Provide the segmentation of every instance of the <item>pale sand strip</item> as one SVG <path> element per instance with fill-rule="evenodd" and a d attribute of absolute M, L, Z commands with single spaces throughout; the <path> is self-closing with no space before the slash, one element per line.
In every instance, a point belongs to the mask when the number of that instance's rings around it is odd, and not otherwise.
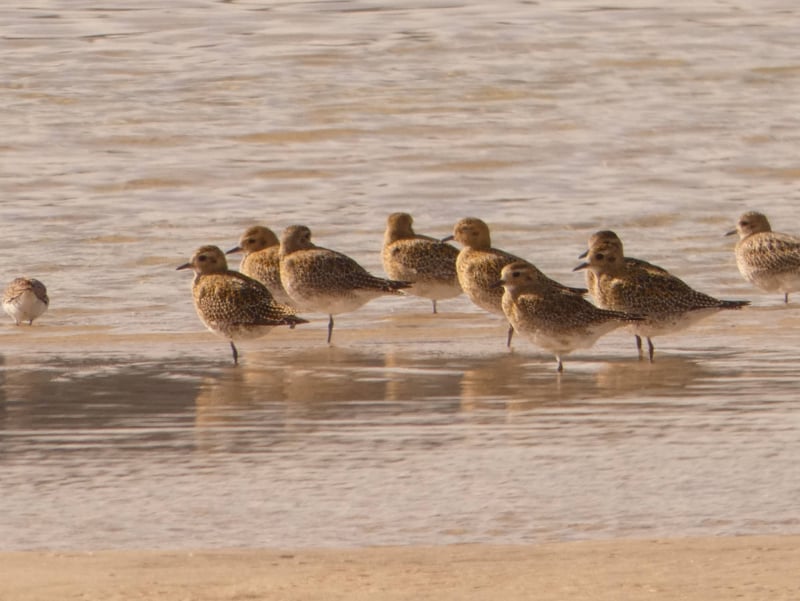
<path fill-rule="evenodd" d="M 182 552 L 140 551 L 81 553 L 18 552 L 0 554 L 0 599 L 9 601 L 70 600 L 110 601 L 147 600 L 175 601 L 278 600 L 304 601 L 369 600 L 553 600 L 620 601 L 624 600 L 771 601 L 797 601 L 800 597 L 800 536 L 755 536 L 641 541 L 617 540 L 518 546 L 469 545 L 300 551 L 244 550 Z"/>

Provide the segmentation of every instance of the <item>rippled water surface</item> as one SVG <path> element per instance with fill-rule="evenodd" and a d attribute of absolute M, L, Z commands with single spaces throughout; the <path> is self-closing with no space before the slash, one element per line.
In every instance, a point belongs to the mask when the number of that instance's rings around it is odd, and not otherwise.
<path fill-rule="evenodd" d="M 797 217 L 800 128 L 800 10 L 793 1 L 729 2 L 404 2 L 84 2 L 5 3 L 0 9 L 0 124 L 0 216 L 4 282 L 24 273 L 47 283 L 52 308 L 31 328 L 0 324 L 0 549 L 306 546 L 565 540 L 586 538 L 798 532 L 800 397 L 797 393 L 799 305 L 750 288 L 737 273 L 728 231 L 745 209 L 763 210 L 777 229 L 800 234 Z M 504 346 L 504 324 L 461 298 L 441 302 L 437 317 L 423 300 L 383 298 L 337 320 L 333 347 L 325 345 L 325 318 L 242 345 L 243 363 L 234 369 L 226 342 L 204 331 L 191 306 L 189 274 L 175 271 L 201 243 L 231 248 L 246 225 L 307 223 L 318 244 L 346 252 L 377 274 L 385 216 L 400 209 L 413 214 L 418 232 L 444 237 L 458 218 L 474 214 L 491 224 L 494 245 L 524 256 L 561 282 L 579 286 L 582 276 L 571 271 L 591 232 L 609 227 L 621 234 L 629 253 L 669 268 L 695 287 L 724 298 L 750 298 L 754 306 L 708 319 L 686 332 L 656 340 L 656 363 L 638 362 L 631 335 L 618 331 L 566 360 L 566 372 L 556 377 L 553 359 L 520 339 L 511 353 Z"/>

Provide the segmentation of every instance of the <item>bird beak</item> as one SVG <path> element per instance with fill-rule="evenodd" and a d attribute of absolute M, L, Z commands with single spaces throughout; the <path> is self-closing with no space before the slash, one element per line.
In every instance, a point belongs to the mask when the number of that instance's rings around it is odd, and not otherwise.
<path fill-rule="evenodd" d="M 176 268 L 176 270 L 181 270 L 188 269 L 192 267 L 192 264 L 190 263 L 186 263 Z"/>
<path fill-rule="evenodd" d="M 504 284 L 505 283 L 501 280 L 499 280 L 489 285 L 491 286 L 488 286 L 493 289 L 499 288 L 503 286 Z"/>
<path fill-rule="evenodd" d="M 243 251 L 242 250 L 241 246 L 237 246 L 233 248 L 232 248 L 224 253 L 227 255 L 235 253 Z"/>
<path fill-rule="evenodd" d="M 573 268 L 573 272 L 585 269 L 589 267 L 589 263 L 587 262 L 583 262 Z"/>
<path fill-rule="evenodd" d="M 584 258 L 588 255 L 589 251 L 588 249 L 586 250 L 578 256 L 579 259 L 583 259 Z"/>
<path fill-rule="evenodd" d="M 729 236 L 737 234 L 737 230 L 735 229 L 730 231 L 729 231 L 724 234 L 724 236 Z"/>
<path fill-rule="evenodd" d="M 448 242 L 454 240 L 454 235 L 450 235 L 441 239 L 441 242 Z"/>

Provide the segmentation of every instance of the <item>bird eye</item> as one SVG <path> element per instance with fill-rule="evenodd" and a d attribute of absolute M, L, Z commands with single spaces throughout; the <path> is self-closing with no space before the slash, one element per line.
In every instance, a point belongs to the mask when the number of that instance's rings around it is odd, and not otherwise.
<path fill-rule="evenodd" d="M 205 262 L 207 259 L 208 258 L 204 255 L 200 255 L 198 258 L 198 261 L 201 262 Z"/>
<path fill-rule="evenodd" d="M 517 278 L 521 275 L 519 271 L 516 271 L 512 272 L 512 277 Z"/>
<path fill-rule="evenodd" d="M 595 259 L 602 261 L 605 257 L 606 256 L 602 253 L 596 253 L 595 255 Z"/>
<path fill-rule="evenodd" d="M 248 244 L 253 244 L 255 243 L 255 239 L 251 237 L 252 238 L 248 238 L 247 241 Z"/>

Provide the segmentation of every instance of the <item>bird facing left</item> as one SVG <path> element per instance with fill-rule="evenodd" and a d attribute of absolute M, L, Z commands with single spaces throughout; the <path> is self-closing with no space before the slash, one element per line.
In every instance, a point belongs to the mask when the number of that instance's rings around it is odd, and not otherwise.
<path fill-rule="evenodd" d="M 275 326 L 286 325 L 292 328 L 308 321 L 297 316 L 292 308 L 276 302 L 270 292 L 262 283 L 236 271 L 228 269 L 224 253 L 216 246 L 209 245 L 197 248 L 189 262 L 179 266 L 177 270 L 192 269 L 195 274 L 192 285 L 194 306 L 201 321 L 210 331 L 229 340 L 235 365 L 240 355 L 233 341 L 260 337 L 266 334 Z"/>

